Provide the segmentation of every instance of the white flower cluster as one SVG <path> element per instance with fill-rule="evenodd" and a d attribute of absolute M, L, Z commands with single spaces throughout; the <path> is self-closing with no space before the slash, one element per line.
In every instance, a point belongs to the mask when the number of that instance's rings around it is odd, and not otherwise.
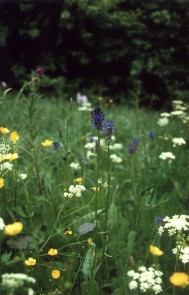
<path fill-rule="evenodd" d="M 121 150 L 123 148 L 123 144 L 119 143 L 116 143 L 112 144 L 109 146 L 110 150 Z"/>
<path fill-rule="evenodd" d="M 5 162 L 1 164 L 0 165 L 0 171 L 1 173 L 7 171 L 11 171 L 13 168 L 13 164 L 9 162 Z"/>
<path fill-rule="evenodd" d="M 164 112 L 160 114 L 160 116 L 166 118 L 171 117 L 170 113 Z"/>
<path fill-rule="evenodd" d="M 24 282 L 33 283 L 37 282 L 36 281 L 35 279 L 25 274 L 19 273 L 6 273 L 2 275 L 2 285 L 3 287 L 13 289 L 21 287 L 24 285 Z"/>
<path fill-rule="evenodd" d="M 159 226 L 158 231 L 158 232 L 160 235 L 167 230 L 169 235 L 171 236 L 176 235 L 184 231 L 188 231 L 189 229 L 189 216 L 187 215 L 175 215 L 172 217 L 171 218 L 166 216 L 163 220 L 164 225 L 163 226 Z"/>
<path fill-rule="evenodd" d="M 0 158 L 4 160 L 6 160 L 6 156 L 9 152 L 11 150 L 11 146 L 9 144 L 5 144 L 3 141 L 0 145 Z M 1 161 L 0 168 L 0 172 L 3 173 L 6 171 L 11 171 L 13 168 L 13 164 L 9 162 L 4 162 L 2 163 Z"/>
<path fill-rule="evenodd" d="M 77 170 L 76 171 L 81 169 L 81 167 L 79 163 L 73 162 L 71 164 L 70 162 L 70 166 L 73 170 Z"/>
<path fill-rule="evenodd" d="M 129 283 L 129 287 L 132 291 L 134 289 L 138 289 L 143 292 L 145 292 L 150 291 L 155 293 L 153 294 L 158 294 L 162 292 L 162 286 L 161 288 L 162 281 L 161 277 L 163 274 L 161 271 L 157 270 L 156 270 L 152 267 L 147 268 L 144 266 L 142 266 L 138 268 L 138 272 L 137 272 L 133 270 L 130 271 L 126 274 L 133 280 Z"/>
<path fill-rule="evenodd" d="M 83 185 L 79 184 L 75 185 L 76 186 L 72 185 L 69 188 L 69 190 L 64 192 L 64 197 L 73 198 L 74 196 L 79 197 L 81 197 L 83 191 L 87 190 L 86 189 Z"/>
<path fill-rule="evenodd" d="M 163 160 L 167 160 L 167 159 L 171 160 L 175 159 L 175 155 L 171 152 L 162 152 L 159 156 L 159 158 Z"/>
<path fill-rule="evenodd" d="M 186 142 L 182 137 L 180 138 L 174 138 L 172 139 L 173 145 L 173 147 L 176 147 L 178 144 L 180 146 L 187 143 Z"/>
<path fill-rule="evenodd" d="M 164 118 L 160 118 L 157 122 L 158 125 L 162 127 L 166 126 L 169 122 L 170 121 L 166 118 L 168 117 L 162 117 Z"/>
<path fill-rule="evenodd" d="M 187 123 L 187 122 L 189 119 L 188 113 L 187 112 L 189 108 L 189 104 L 187 104 L 180 100 L 173 100 L 172 103 L 173 107 L 173 111 L 171 113 L 172 116 L 180 118 L 183 123 Z"/>
<path fill-rule="evenodd" d="M 112 154 L 111 156 L 110 154 L 110 160 L 111 158 L 112 162 L 117 163 L 121 163 L 123 161 L 121 157 L 117 156 L 116 154 Z"/>
<path fill-rule="evenodd" d="M 92 103 L 85 102 L 87 103 L 82 103 L 82 106 L 77 109 L 80 111 L 87 111 L 91 112 L 92 111 L 91 104 Z"/>
<path fill-rule="evenodd" d="M 1 217 L 0 219 L 0 230 L 4 230 L 5 226 L 4 221 Z"/>
<path fill-rule="evenodd" d="M 189 246 L 184 247 L 181 245 L 177 246 L 176 248 L 172 249 L 173 253 L 174 254 L 178 255 L 180 261 L 181 259 L 182 263 L 185 263 L 183 264 L 189 263 Z"/>
<path fill-rule="evenodd" d="M 3 141 L 0 145 L 0 156 L 4 158 L 9 151 L 11 150 L 11 146 L 9 144 L 5 144 Z"/>
<path fill-rule="evenodd" d="M 27 174 L 25 173 L 19 173 L 18 178 L 17 182 L 18 181 L 19 182 L 26 179 L 27 178 Z"/>

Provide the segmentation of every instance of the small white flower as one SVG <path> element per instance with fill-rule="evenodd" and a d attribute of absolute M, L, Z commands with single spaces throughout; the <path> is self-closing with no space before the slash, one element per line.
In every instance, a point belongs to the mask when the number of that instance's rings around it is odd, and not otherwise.
<path fill-rule="evenodd" d="M 76 99 L 77 103 L 82 103 L 80 104 L 88 103 L 88 99 L 86 95 L 81 95 L 81 94 L 79 91 L 76 95 Z"/>
<path fill-rule="evenodd" d="M 94 150 L 96 147 L 96 142 L 95 141 L 93 142 L 89 142 L 84 145 L 85 148 L 89 150 L 92 150 L 90 149 Z"/>
<path fill-rule="evenodd" d="M 181 263 L 185 263 L 184 264 L 189 262 L 189 246 L 182 248 L 180 252 L 181 252 L 179 256 L 179 259 L 183 262 Z"/>
<path fill-rule="evenodd" d="M 2 286 L 6 288 L 13 289 L 21 287 L 24 285 L 24 282 L 33 283 L 37 282 L 36 281 L 35 279 L 25 274 L 19 273 L 6 273 L 2 275 Z"/>
<path fill-rule="evenodd" d="M 138 286 L 137 282 L 133 280 L 133 281 L 130 282 L 129 285 L 130 290 L 136 289 Z"/>
<path fill-rule="evenodd" d="M 169 113 L 165 112 L 164 112 L 159 115 L 162 117 L 167 118 L 171 116 Z"/>
<path fill-rule="evenodd" d="M 119 143 L 115 143 L 109 146 L 110 150 L 121 150 L 123 148 L 123 144 Z"/>
<path fill-rule="evenodd" d="M 75 185 L 76 186 L 72 185 L 71 185 L 68 190 L 69 191 L 64 192 L 64 197 L 66 197 L 71 198 L 75 196 L 77 197 L 81 197 L 83 191 L 87 190 L 86 189 L 83 185 L 79 184 Z"/>
<path fill-rule="evenodd" d="M 167 217 L 163 218 L 164 226 L 160 227 L 159 226 L 158 232 L 160 235 L 167 230 L 168 234 L 171 236 L 176 235 L 181 232 L 189 230 L 189 216 L 187 215 L 175 215 L 172 217 L 171 218 L 166 216 Z"/>
<path fill-rule="evenodd" d="M 111 158 L 112 162 L 117 163 L 121 163 L 123 161 L 122 158 L 117 156 L 116 154 L 112 154 L 111 156 L 110 154 L 110 160 Z"/>
<path fill-rule="evenodd" d="M 0 165 L 0 171 L 2 172 L 8 170 L 6 171 L 11 171 L 13 168 L 13 164 L 9 162 L 5 162 L 1 164 Z"/>
<path fill-rule="evenodd" d="M 1 217 L 0 219 L 0 230 L 4 230 L 5 226 L 4 221 Z"/>
<path fill-rule="evenodd" d="M 144 266 L 142 266 L 138 268 L 139 273 L 132 270 L 127 273 L 127 275 L 133 279 L 129 284 L 129 288 L 132 289 L 130 290 L 138 288 L 139 290 L 143 292 L 154 291 L 155 294 L 157 294 L 161 293 L 162 289 L 161 285 L 162 283 L 161 275 L 162 277 L 163 273 L 160 271 L 156 270 L 152 267 L 149 267 L 148 269 Z"/>
<path fill-rule="evenodd" d="M 175 155 L 171 152 L 162 152 L 159 157 L 159 158 L 163 160 L 170 159 L 170 160 L 175 159 Z"/>
<path fill-rule="evenodd" d="M 80 164 L 78 163 L 72 162 L 71 164 L 70 162 L 70 167 L 75 170 L 80 170 L 81 168 Z"/>
<path fill-rule="evenodd" d="M 172 139 L 173 145 L 174 148 L 176 145 L 182 146 L 180 145 L 186 144 L 186 141 L 182 138 L 174 138 Z"/>
<path fill-rule="evenodd" d="M 27 289 L 28 295 L 34 295 L 35 293 L 33 289 L 31 288 L 29 288 Z"/>
<path fill-rule="evenodd" d="M 157 123 L 158 125 L 162 127 L 166 126 L 169 122 L 169 120 L 165 117 L 161 118 L 157 121 Z"/>
<path fill-rule="evenodd" d="M 21 173 L 17 176 L 19 177 L 18 181 L 23 180 L 27 178 L 27 174 L 25 173 Z"/>
<path fill-rule="evenodd" d="M 181 116 L 185 113 L 183 111 L 179 110 L 175 111 L 172 111 L 171 114 L 173 116 Z"/>

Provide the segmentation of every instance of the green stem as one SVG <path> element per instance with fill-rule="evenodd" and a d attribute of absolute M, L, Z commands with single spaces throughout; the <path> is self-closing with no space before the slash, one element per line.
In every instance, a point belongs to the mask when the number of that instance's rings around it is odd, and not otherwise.
<path fill-rule="evenodd" d="M 104 232 L 106 236 L 107 229 L 108 213 L 109 204 L 110 198 L 110 183 L 111 179 L 110 174 L 111 176 L 110 171 L 110 152 L 109 143 L 108 146 L 108 157 L 107 164 L 108 162 L 107 171 L 108 175 L 107 180 L 108 180 L 107 195 L 105 209 L 105 217 Z M 106 239 L 104 239 L 103 251 L 103 255 L 104 257 L 105 249 Z"/>
<path fill-rule="evenodd" d="M 98 198 L 99 182 L 99 172 L 100 156 L 100 133 L 98 129 L 98 136 L 97 151 L 97 158 L 96 173 L 96 184 L 95 199 L 95 220 L 97 224 L 97 220 L 98 204 Z"/>

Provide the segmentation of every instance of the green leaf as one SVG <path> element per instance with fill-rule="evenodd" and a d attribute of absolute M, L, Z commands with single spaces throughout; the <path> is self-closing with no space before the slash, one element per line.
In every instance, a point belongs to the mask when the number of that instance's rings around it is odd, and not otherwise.
<path fill-rule="evenodd" d="M 134 231 L 130 231 L 129 236 L 128 234 L 128 239 L 127 248 L 129 253 L 132 253 L 133 252 L 133 248 L 134 246 L 135 240 L 137 233 Z"/>
<path fill-rule="evenodd" d="M 94 268 L 95 258 L 95 246 L 93 243 L 88 250 L 83 263 L 82 271 L 85 278 L 90 278 L 92 274 L 93 266 Z"/>
<path fill-rule="evenodd" d="M 9 252 L 5 252 L 1 257 L 1 262 L 2 264 L 6 264 L 9 260 L 12 254 L 12 252 L 7 253 Z"/>
<path fill-rule="evenodd" d="M 108 226 L 112 226 L 118 219 L 119 216 L 117 207 L 115 203 L 116 202 L 112 202 L 109 207 L 108 212 L 108 217 L 107 224 Z"/>

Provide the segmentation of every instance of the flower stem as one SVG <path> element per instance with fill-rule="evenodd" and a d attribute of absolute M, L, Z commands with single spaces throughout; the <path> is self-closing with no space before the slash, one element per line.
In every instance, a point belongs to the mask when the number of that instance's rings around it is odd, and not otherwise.
<path fill-rule="evenodd" d="M 108 175 L 107 180 L 108 184 L 107 191 L 107 195 L 105 209 L 105 215 L 104 232 L 106 236 L 107 229 L 108 213 L 109 204 L 110 198 L 110 183 L 111 179 L 110 174 L 110 152 L 109 143 L 108 145 L 108 154 L 107 165 L 108 163 L 107 170 L 107 174 L 108 172 L 107 177 Z M 105 252 L 105 247 L 106 239 L 104 239 L 103 252 L 103 257 Z"/>
<path fill-rule="evenodd" d="M 96 172 L 96 184 L 95 199 L 95 220 L 97 224 L 97 220 L 98 206 L 98 198 L 99 182 L 99 172 L 100 156 L 100 133 L 98 129 L 98 136 L 97 151 L 97 157 Z"/>

